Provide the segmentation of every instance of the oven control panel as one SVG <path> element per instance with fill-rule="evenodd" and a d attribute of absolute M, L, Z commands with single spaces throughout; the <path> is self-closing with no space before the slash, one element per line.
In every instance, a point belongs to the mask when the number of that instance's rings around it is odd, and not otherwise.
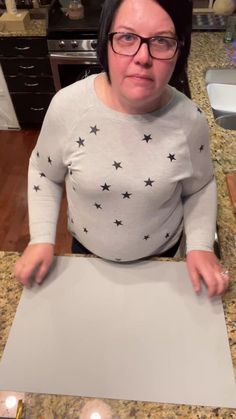
<path fill-rule="evenodd" d="M 50 52 L 53 51 L 83 51 L 95 51 L 97 47 L 97 41 L 94 39 L 69 39 L 51 40 L 51 39 L 47 41 L 48 43 L 48 49 Z"/>

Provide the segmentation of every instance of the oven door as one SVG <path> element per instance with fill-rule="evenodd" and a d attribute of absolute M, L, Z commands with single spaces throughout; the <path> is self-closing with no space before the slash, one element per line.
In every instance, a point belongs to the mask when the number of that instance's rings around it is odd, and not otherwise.
<path fill-rule="evenodd" d="M 65 52 L 61 53 L 50 53 L 50 60 L 53 78 L 55 89 L 57 91 L 66 86 L 86 77 L 91 74 L 100 73 L 102 69 L 98 62 L 97 57 L 95 52 L 82 53 L 80 52 Z"/>

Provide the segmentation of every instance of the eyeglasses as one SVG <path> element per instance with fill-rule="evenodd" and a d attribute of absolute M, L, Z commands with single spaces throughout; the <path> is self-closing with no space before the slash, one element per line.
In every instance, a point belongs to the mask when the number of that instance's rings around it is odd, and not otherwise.
<path fill-rule="evenodd" d="M 168 60 L 173 58 L 178 50 L 182 44 L 181 42 L 174 38 L 165 36 L 143 37 L 133 33 L 125 32 L 113 32 L 108 34 L 108 38 L 111 43 L 112 50 L 119 55 L 132 56 L 136 55 L 140 48 L 142 44 L 147 44 L 148 50 L 151 57 L 155 59 L 164 60 Z"/>

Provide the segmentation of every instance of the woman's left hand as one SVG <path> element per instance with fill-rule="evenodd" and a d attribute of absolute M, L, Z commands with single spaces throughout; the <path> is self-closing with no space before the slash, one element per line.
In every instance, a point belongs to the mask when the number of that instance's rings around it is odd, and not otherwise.
<path fill-rule="evenodd" d="M 220 262 L 212 251 L 192 250 L 187 255 L 187 267 L 189 272 L 193 287 L 196 293 L 199 293 L 201 290 L 201 280 L 203 280 L 207 287 L 208 291 L 208 296 L 211 297 L 223 294 L 229 286 L 229 277 L 228 272 L 221 266 Z"/>

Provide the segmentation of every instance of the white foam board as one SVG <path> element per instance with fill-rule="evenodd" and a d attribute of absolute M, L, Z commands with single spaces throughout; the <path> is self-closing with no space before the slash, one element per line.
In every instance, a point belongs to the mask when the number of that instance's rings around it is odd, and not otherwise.
<path fill-rule="evenodd" d="M 35 284 L 32 289 L 24 289 L 0 365 L 0 389 L 30 392 L 158 402 L 167 403 L 229 407 L 236 407 L 236 389 L 221 298 L 209 299 L 204 291 L 199 297 L 194 294 L 184 262 L 167 262 L 151 261 L 126 264 L 117 264 L 94 258 L 68 257 L 58 257 L 54 268 L 41 287 Z"/>

